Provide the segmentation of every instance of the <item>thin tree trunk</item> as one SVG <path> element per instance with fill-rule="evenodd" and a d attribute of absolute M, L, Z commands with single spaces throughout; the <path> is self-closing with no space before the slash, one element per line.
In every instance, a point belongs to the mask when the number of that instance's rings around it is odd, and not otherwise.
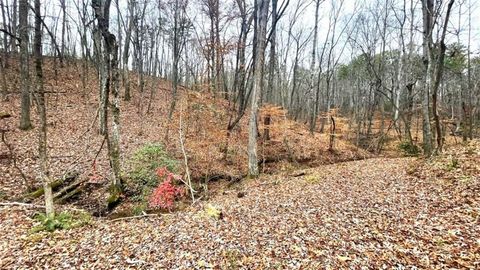
<path fill-rule="evenodd" d="M 8 56 L 9 44 L 8 40 L 9 36 L 7 32 L 4 32 L 3 45 L 3 50 L 4 58 L 3 58 L 1 63 L 0 64 L 3 64 L 2 69 L 7 67 L 8 63 Z M 5 12 L 5 6 L 2 1 L 1 7 L 2 19 L 2 21 L 5 27 L 7 24 L 7 20 Z M 14 40 L 15 43 L 15 39 L 14 37 L 10 37 L 10 40 Z M 5 71 L 0 71 L 3 72 Z"/>
<path fill-rule="evenodd" d="M 129 1 L 129 7 L 130 17 L 126 34 L 124 47 L 123 54 L 123 66 L 122 70 L 123 74 L 123 83 L 125 90 L 124 99 L 125 101 L 129 101 L 131 99 L 130 86 L 128 67 L 129 51 L 131 39 L 131 34 L 133 27 L 134 19 L 134 11 L 135 13 L 134 5 L 135 1 Z"/>
<path fill-rule="evenodd" d="M 20 0 L 19 5 L 19 29 L 21 42 L 20 43 L 20 59 L 21 81 L 21 107 L 20 130 L 27 130 L 32 128 L 32 125 L 30 117 L 30 93 L 29 89 L 30 85 L 28 57 L 28 45 L 29 41 L 28 26 L 28 9 L 29 9 L 27 0 Z"/>
<path fill-rule="evenodd" d="M 14 0 L 12 4 L 13 5 L 12 14 L 12 22 L 11 33 L 12 31 L 13 36 L 17 36 L 17 0 Z M 11 52 L 17 52 L 16 39 L 14 38 L 13 38 L 10 40 Z"/>
<path fill-rule="evenodd" d="M 1 94 L 0 96 L 1 100 L 6 101 L 7 101 L 8 98 L 7 93 L 8 95 L 8 90 L 6 77 L 5 70 L 5 61 L 3 58 L 1 62 L 0 60 L 0 64 L 1 88 Z"/>
<path fill-rule="evenodd" d="M 177 99 L 178 83 L 178 64 L 180 56 L 179 25 L 180 8 L 179 5 L 178 0 L 176 0 L 175 4 L 174 25 L 173 55 L 172 86 L 172 98 L 169 111 L 168 118 L 170 122 L 173 115 L 175 108 Z M 168 132 L 167 135 L 168 138 Z"/>
<path fill-rule="evenodd" d="M 258 129 L 257 125 L 258 111 L 260 98 L 260 94 L 262 90 L 262 72 L 264 61 L 264 56 L 266 41 L 266 28 L 269 0 L 255 0 L 255 15 L 257 19 L 255 32 L 257 37 L 255 47 L 255 62 L 252 94 L 251 111 L 249 122 L 248 156 L 248 174 L 253 177 L 258 176 L 259 172 L 258 166 L 257 147 L 257 133 Z"/>
<path fill-rule="evenodd" d="M 472 93 L 473 89 L 471 69 L 471 33 L 472 27 L 471 20 L 472 14 L 471 8 L 469 9 L 468 20 L 468 33 L 467 56 L 467 74 L 468 108 L 468 123 L 467 121 L 468 129 L 468 137 L 471 141 L 473 138 L 473 119 L 474 117 L 472 113 L 473 102 L 472 101 Z M 469 0 L 469 7 L 472 7 L 471 6 L 471 0 Z"/>
<path fill-rule="evenodd" d="M 98 28 L 94 32 L 94 37 L 97 48 L 97 53 L 99 76 L 100 85 L 99 92 L 99 134 L 103 135 L 107 135 L 107 117 L 109 88 L 108 87 L 108 74 L 106 58 L 102 54 L 105 49 L 104 44 L 102 41 L 102 34 Z"/>
<path fill-rule="evenodd" d="M 65 1 L 67 0 L 60 0 L 60 3 L 62 11 L 62 26 L 61 45 L 61 49 L 60 62 L 62 67 L 63 65 L 63 60 L 65 56 L 65 47 L 66 49 L 65 41 L 66 23 L 66 5 Z"/>
<path fill-rule="evenodd" d="M 39 116 L 40 124 L 38 128 L 38 149 L 39 153 L 40 175 L 43 182 L 45 203 L 46 209 L 46 214 L 48 218 L 53 218 L 55 214 L 54 210 L 52 189 L 50 176 L 49 175 L 48 156 L 47 149 L 47 119 L 46 112 L 45 95 L 43 83 L 42 56 L 42 40 L 40 8 L 40 0 L 35 0 L 34 8 L 35 12 L 35 25 L 34 48 L 35 61 L 36 81 L 36 88 L 35 95 L 37 102 L 37 107 Z"/>
<path fill-rule="evenodd" d="M 312 109 L 311 110 L 310 124 L 309 129 L 310 127 L 310 133 L 313 134 L 315 130 L 317 117 L 316 111 L 317 107 L 317 94 L 315 80 L 315 71 L 314 73 L 316 58 L 316 51 L 318 36 L 319 11 L 321 0 L 316 0 L 315 5 L 315 11 L 314 32 L 313 43 L 312 47 L 310 73 L 311 71 L 310 79 L 309 102 Z"/>
<path fill-rule="evenodd" d="M 432 28 L 433 27 L 432 20 L 433 4 L 433 0 L 422 0 L 423 22 L 423 60 L 426 67 L 425 80 L 425 84 L 423 90 L 422 106 L 423 126 L 423 148 L 425 156 L 430 156 L 432 153 L 432 139 L 430 119 L 429 104 L 429 95 L 431 90 L 432 80 L 432 60 L 430 47 L 433 42 L 431 42 Z"/>
<path fill-rule="evenodd" d="M 443 147 L 443 140 L 442 131 L 438 109 L 438 91 L 443 74 L 445 54 L 446 48 L 445 40 L 447 29 L 452 7 L 454 3 L 454 0 L 450 0 L 448 4 L 445 19 L 439 44 L 440 48 L 439 53 L 436 64 L 434 79 L 432 98 L 432 106 L 434 117 L 436 131 L 437 147 L 437 151 L 441 152 Z"/>

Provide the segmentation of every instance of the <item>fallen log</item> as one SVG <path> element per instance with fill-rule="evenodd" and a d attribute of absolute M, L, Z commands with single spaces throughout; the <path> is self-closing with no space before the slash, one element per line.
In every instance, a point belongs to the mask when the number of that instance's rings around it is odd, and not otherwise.
<path fill-rule="evenodd" d="M 55 203 L 62 204 L 66 202 L 73 197 L 80 194 L 81 193 L 86 189 L 87 185 L 83 185 L 85 182 L 85 180 L 79 180 L 81 181 L 76 181 L 73 183 L 65 187 L 53 195 L 53 200 Z"/>
<path fill-rule="evenodd" d="M 65 187 L 54 194 L 54 201 L 57 200 L 61 199 L 63 197 L 67 194 L 79 188 L 79 186 L 85 181 L 83 180 L 81 181 L 77 181 Z"/>
<path fill-rule="evenodd" d="M 84 188 L 80 187 L 78 187 L 60 197 L 54 198 L 54 202 L 58 204 L 62 204 L 69 200 L 71 198 L 82 193 Z"/>
<path fill-rule="evenodd" d="M 20 198 L 20 201 L 30 202 L 37 198 L 38 198 L 44 194 L 44 187 L 41 187 L 36 190 L 25 195 Z M 58 189 L 64 182 L 64 180 L 62 179 L 54 181 L 51 185 L 53 191 L 54 190 Z"/>
<path fill-rule="evenodd" d="M 108 223 L 124 220 L 139 219 L 149 217 L 157 217 L 167 215 L 172 215 L 170 214 L 149 214 L 143 213 L 145 214 L 132 216 L 123 217 L 112 219 L 105 221 Z"/>
<path fill-rule="evenodd" d="M 200 178 L 202 180 L 203 180 L 207 183 L 209 182 L 221 180 L 226 180 L 230 182 L 236 182 L 246 177 L 246 175 L 237 175 L 225 174 L 219 173 L 221 174 L 216 174 L 204 176 Z M 194 179 L 198 181 L 199 179 L 198 179 Z"/>
<path fill-rule="evenodd" d="M 0 202 L 0 206 L 5 207 L 17 206 L 21 207 L 34 208 L 44 209 L 46 207 L 42 205 L 28 204 L 29 203 L 12 202 L 2 202 L 1 204 Z"/>
<path fill-rule="evenodd" d="M 66 183 L 70 183 L 70 182 L 75 180 L 78 177 L 79 173 L 75 171 L 71 172 L 69 172 L 65 174 L 63 178 L 55 181 L 51 184 L 52 190 L 55 191 L 59 189 L 60 187 Z M 36 190 L 25 195 L 19 198 L 18 201 L 30 202 L 40 197 L 44 194 L 44 190 L 43 186 Z"/>

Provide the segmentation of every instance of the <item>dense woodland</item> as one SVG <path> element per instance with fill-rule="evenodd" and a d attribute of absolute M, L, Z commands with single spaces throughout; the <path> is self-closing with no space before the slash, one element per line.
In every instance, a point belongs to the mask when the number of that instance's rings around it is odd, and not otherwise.
<path fill-rule="evenodd" d="M 0 49 L 0 210 L 5 244 L 0 244 L 0 268 L 58 266 L 63 259 L 55 251 L 32 260 L 33 253 L 50 239 L 70 256 L 63 267 L 109 267 L 205 269 L 252 269 L 394 268 L 415 267 L 431 269 L 480 267 L 480 198 L 480 146 L 478 142 L 480 121 L 480 27 L 480 5 L 471 0 L 80 0 L 1 0 Z M 101 258 L 92 258 L 92 251 L 69 243 L 68 238 L 87 244 L 94 239 Z M 105 234 L 117 241 L 114 245 L 125 248 L 119 258 L 109 245 L 98 245 Z M 151 246 L 144 236 L 151 236 L 164 247 Z M 117 242 L 132 234 L 136 241 Z M 188 240 L 178 248 L 177 238 Z"/>

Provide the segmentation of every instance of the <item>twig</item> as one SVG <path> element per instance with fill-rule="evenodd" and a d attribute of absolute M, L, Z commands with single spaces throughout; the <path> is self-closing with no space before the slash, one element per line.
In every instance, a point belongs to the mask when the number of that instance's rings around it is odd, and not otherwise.
<path fill-rule="evenodd" d="M 179 127 L 179 139 L 182 152 L 184 158 L 184 162 L 186 174 L 187 181 L 181 181 L 189 188 L 192 199 L 192 203 L 195 203 L 195 199 L 194 195 L 196 192 L 193 188 L 191 182 L 191 178 L 189 169 L 188 164 L 188 160 L 185 149 L 183 137 L 182 126 L 182 115 L 183 109 L 182 111 L 182 107 L 180 104 L 180 108 Z"/>
<path fill-rule="evenodd" d="M 13 206 L 18 206 L 34 208 L 39 208 L 44 209 L 45 207 L 46 206 L 31 204 L 27 203 L 13 202 L 9 202 L 7 203 L 0 203 L 0 206 L 6 206 L 4 207 Z"/>
<path fill-rule="evenodd" d="M 105 136 L 100 147 L 96 154 L 92 163 L 92 164 L 96 162 L 96 160 L 98 157 L 101 151 L 102 150 L 106 140 L 106 138 Z"/>
<path fill-rule="evenodd" d="M 28 208 L 33 209 L 45 209 L 45 206 L 41 205 L 25 203 L 17 202 L 3 202 L 5 203 L 0 203 L 0 207 L 15 207 L 15 206 Z M 80 212 L 86 212 L 86 210 L 78 208 L 72 207 L 63 207 L 60 209 L 64 210 Z"/>
<path fill-rule="evenodd" d="M 132 216 L 124 217 L 108 220 L 107 219 L 106 223 L 110 223 L 123 220 L 127 220 L 143 218 L 147 217 L 160 216 L 162 216 L 159 214 L 141 214 L 143 215 Z M 162 214 L 165 215 L 170 215 L 168 214 Z"/>
<path fill-rule="evenodd" d="M 0 29 L 0 32 L 2 32 L 6 34 L 12 38 L 14 38 L 19 42 L 22 40 L 17 36 L 5 29 Z"/>
<path fill-rule="evenodd" d="M 98 113 L 100 109 L 101 108 L 97 108 L 96 112 L 95 113 L 95 117 L 91 124 L 83 134 L 79 136 L 79 139 L 83 138 L 93 127 L 95 124 L 98 118 Z"/>

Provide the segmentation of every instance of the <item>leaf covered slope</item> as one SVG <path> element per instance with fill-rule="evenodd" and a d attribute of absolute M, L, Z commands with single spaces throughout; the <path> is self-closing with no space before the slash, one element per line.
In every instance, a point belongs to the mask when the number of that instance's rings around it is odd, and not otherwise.
<path fill-rule="evenodd" d="M 480 267 L 479 193 L 471 194 L 467 201 L 454 189 L 442 189 L 437 182 L 410 177 L 407 172 L 413 160 L 408 158 L 390 159 L 381 158 L 327 165 L 304 171 L 301 177 L 269 176 L 243 182 L 244 198 L 229 190 L 207 203 L 222 211 L 222 219 L 216 219 L 202 213 L 207 205 L 199 205 L 190 211 L 145 218 L 107 222 L 101 219 L 86 227 L 65 231 L 58 231 L 44 237 L 26 236 L 31 220 L 23 210 L 0 211 L 3 225 L 0 229 L 3 240 L 0 245 L 0 268 L 7 269 L 20 266 L 63 267 L 108 268 L 219 269 L 324 269 L 369 268 L 416 267 L 422 269 L 468 268 L 473 269 Z"/>

